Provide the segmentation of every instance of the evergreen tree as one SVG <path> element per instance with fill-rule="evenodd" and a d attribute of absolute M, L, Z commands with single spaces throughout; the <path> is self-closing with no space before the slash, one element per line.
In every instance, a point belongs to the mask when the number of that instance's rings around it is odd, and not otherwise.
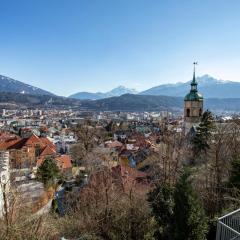
<path fill-rule="evenodd" d="M 176 185 L 174 193 L 174 204 L 173 215 L 172 234 L 173 234 L 171 239 L 180 240 L 201 240 L 205 239 L 205 236 L 207 232 L 207 220 L 204 212 L 203 207 L 197 194 L 194 190 L 191 183 L 190 178 L 189 180 L 190 175 L 189 171 L 185 169 Z"/>
<path fill-rule="evenodd" d="M 212 131 L 214 127 L 213 119 L 214 120 L 213 116 L 211 112 L 207 110 L 207 111 L 204 112 L 202 116 L 201 121 L 197 129 L 196 135 L 192 138 L 193 150 L 194 154 L 198 154 L 202 152 L 206 152 L 209 147 L 209 140 L 212 134 Z"/>
<path fill-rule="evenodd" d="M 45 185 L 49 183 L 53 183 L 60 175 L 60 172 L 58 167 L 54 159 L 50 158 L 46 158 L 40 167 L 38 168 L 37 173 L 38 178 L 42 181 Z"/>
<path fill-rule="evenodd" d="M 232 161 L 231 164 L 231 165 L 229 181 L 230 186 L 232 187 L 232 186 L 238 189 L 239 191 L 240 189 L 240 156 L 235 157 Z"/>
<path fill-rule="evenodd" d="M 107 132 L 112 132 L 113 131 L 115 126 L 114 125 L 113 121 L 110 121 L 105 128 Z"/>
<path fill-rule="evenodd" d="M 158 230 L 155 235 L 156 235 L 157 239 L 170 239 L 170 227 L 172 222 L 173 208 L 174 204 L 173 199 L 173 188 L 168 184 L 162 184 L 164 185 L 159 185 L 154 188 L 149 194 L 148 200 L 150 203 L 152 209 L 152 213 L 158 225 Z"/>

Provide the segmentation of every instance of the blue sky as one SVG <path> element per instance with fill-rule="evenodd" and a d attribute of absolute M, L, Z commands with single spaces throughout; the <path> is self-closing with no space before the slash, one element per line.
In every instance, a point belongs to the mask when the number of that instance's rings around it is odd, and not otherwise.
<path fill-rule="evenodd" d="M 121 85 L 142 90 L 164 83 L 168 83 L 191 80 L 192 72 L 192 62 L 196 60 L 200 63 L 197 68 L 197 75 L 209 74 L 218 78 L 236 81 L 240 81 L 240 0 L 234 0 L 79 0 L 0 0 L 0 74 L 5 75 L 50 91 L 57 94 L 66 96 L 79 91 L 107 91 L 114 87 Z"/>

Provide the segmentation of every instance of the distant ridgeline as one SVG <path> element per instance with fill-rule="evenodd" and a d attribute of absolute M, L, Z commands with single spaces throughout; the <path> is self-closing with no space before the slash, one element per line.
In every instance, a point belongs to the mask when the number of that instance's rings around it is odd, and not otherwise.
<path fill-rule="evenodd" d="M 122 96 L 109 98 L 93 101 L 87 101 L 83 102 L 81 106 L 85 108 L 93 110 L 114 111 L 161 111 L 165 110 L 174 111 L 178 111 L 183 112 L 183 97 L 156 96 L 148 95 L 137 95 L 127 94 Z M 214 98 L 205 99 L 204 105 L 204 109 L 209 109 L 213 111 L 225 111 L 240 112 L 240 98 L 228 98 L 222 99 Z"/>
<path fill-rule="evenodd" d="M 196 77 L 196 81 L 198 82 L 199 86 L 199 91 L 203 94 L 204 98 L 240 98 L 240 82 L 229 81 L 221 80 L 216 79 L 208 75 L 204 75 L 200 77 Z M 182 83 L 167 84 L 164 84 L 151 88 L 140 93 L 140 94 L 145 95 L 160 95 L 175 96 L 179 96 L 184 97 L 186 93 L 189 89 L 190 81 Z"/>
<path fill-rule="evenodd" d="M 7 107 L 11 108 L 24 107 L 48 107 L 53 106 L 58 107 L 63 106 L 68 107 L 66 106 L 73 107 L 79 107 L 80 105 L 80 101 L 75 99 L 71 99 L 63 97 L 44 95 L 34 95 L 17 93 L 5 92 L 0 92 L 0 108 L 4 108 Z"/>
<path fill-rule="evenodd" d="M 126 88 L 124 86 L 120 86 L 108 92 L 104 93 L 99 92 L 95 93 L 87 92 L 79 92 L 75 94 L 69 96 L 69 97 L 83 100 L 97 100 L 116 96 L 120 96 L 126 94 L 153 95 L 169 96 L 178 97 L 184 97 L 189 88 L 190 81 L 187 82 L 182 82 L 170 84 L 162 84 L 158 86 L 148 89 L 139 93 L 135 90 Z M 196 81 L 199 83 L 199 91 L 203 94 L 205 98 L 240 98 L 240 82 L 229 81 L 221 80 L 216 79 L 208 75 L 204 75 L 200 77 L 196 77 Z"/>
<path fill-rule="evenodd" d="M 41 89 L 4 76 L 0 75 L 0 108 L 36 107 L 65 107 L 97 111 L 163 111 L 165 110 L 181 112 L 183 111 L 183 97 L 189 89 L 189 82 L 172 84 L 164 84 L 150 89 L 140 93 L 138 93 L 133 89 L 128 89 L 122 86 L 120 86 L 107 93 L 97 93 L 98 97 L 94 94 L 90 94 L 84 95 L 84 98 L 94 98 L 97 100 L 91 100 L 78 99 L 77 95 L 75 99 L 57 96 L 47 91 Z M 215 79 L 207 75 L 201 76 L 203 77 L 196 78 L 199 83 L 199 91 L 205 96 L 204 108 L 219 112 L 223 111 L 240 112 L 240 82 L 224 81 Z"/>
<path fill-rule="evenodd" d="M 0 92 L 7 92 L 18 93 L 36 95 L 46 95 L 55 96 L 54 94 L 50 92 L 28 84 L 22 82 L 2 75 L 0 75 Z"/>
<path fill-rule="evenodd" d="M 181 97 L 158 96 L 126 94 L 118 97 L 114 97 L 103 99 L 92 101 L 94 100 L 80 100 L 62 97 L 42 95 L 17 94 L 15 93 L 6 93 L 2 92 L 0 95 L 0 108 L 6 108 L 6 105 L 11 108 L 24 107 L 68 107 L 87 110 L 98 111 L 166 111 L 164 110 L 182 112 L 183 110 L 183 98 Z M 222 99 L 212 98 L 214 99 L 205 99 L 204 106 L 205 109 L 209 109 L 213 111 L 225 111 L 240 112 L 240 98 L 236 98 Z"/>

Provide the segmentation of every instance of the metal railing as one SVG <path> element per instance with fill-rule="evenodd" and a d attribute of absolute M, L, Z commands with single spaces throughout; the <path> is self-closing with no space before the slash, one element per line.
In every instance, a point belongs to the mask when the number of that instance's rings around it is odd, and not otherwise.
<path fill-rule="evenodd" d="M 216 240 L 240 240 L 240 209 L 237 210 L 226 215 L 218 219 L 217 228 Z"/>

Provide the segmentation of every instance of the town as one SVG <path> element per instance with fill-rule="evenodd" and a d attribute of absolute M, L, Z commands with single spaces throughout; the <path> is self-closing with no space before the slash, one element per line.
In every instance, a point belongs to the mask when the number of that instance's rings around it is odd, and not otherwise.
<path fill-rule="evenodd" d="M 216 157 L 213 163 L 209 159 L 209 166 L 202 170 L 208 156 L 203 154 L 210 148 L 218 154 L 224 150 L 217 148 L 225 146 L 225 151 L 231 151 L 226 147 L 229 143 L 235 151 L 239 151 L 240 118 L 236 115 L 230 116 L 211 116 L 211 112 L 204 110 L 203 96 L 198 92 L 194 65 L 194 73 L 189 92 L 184 99 L 183 114 L 165 111 L 157 112 L 96 112 L 66 109 L 20 109 L 14 110 L 2 109 L 0 124 L 0 174 L 1 178 L 0 199 L 0 215 L 6 222 L 7 227 L 19 221 L 20 209 L 28 212 L 28 219 L 31 216 L 35 218 L 54 213 L 65 218 L 77 213 L 76 208 L 80 208 L 80 211 L 88 211 L 86 204 L 96 201 L 102 204 L 106 201 L 114 201 L 112 195 L 116 194 L 120 199 L 125 195 L 129 196 L 134 195 L 134 201 L 142 201 L 144 206 L 148 195 L 154 193 L 155 186 L 166 184 L 175 185 L 184 164 L 198 169 L 195 177 L 198 181 L 196 188 L 205 193 L 204 199 L 206 206 L 211 208 L 208 213 L 213 216 L 220 211 L 221 207 L 219 202 L 220 194 L 217 188 L 211 186 L 211 191 L 217 191 L 212 199 L 209 199 L 210 195 L 209 189 L 212 184 L 224 184 L 220 182 L 215 183 L 215 177 L 207 180 L 210 187 L 204 189 L 201 180 L 208 171 L 219 177 L 226 177 L 222 164 L 221 156 Z M 212 131 L 214 131 L 212 142 L 197 139 L 205 132 L 209 139 Z M 207 128 L 214 123 L 214 130 L 205 129 L 201 134 L 201 128 L 205 123 Z M 64 237 L 66 233 L 59 232 L 56 236 Z M 232 152 L 225 153 L 227 158 L 231 158 Z M 143 232 L 134 230 L 136 234 L 143 236 Z M 103 229 L 101 234 L 108 234 Z M 194 146 L 194 140 L 198 142 Z M 78 231 L 83 231 L 79 227 Z M 162 235 L 166 234 L 163 230 Z"/>
<path fill-rule="evenodd" d="M 0 159 L 0 240 L 236 240 L 240 240 L 240 38 L 240 1 L 202 0 L 181 1 L 111 0 L 43 0 L 39 1 L 25 0 L 0 1 Z"/>

